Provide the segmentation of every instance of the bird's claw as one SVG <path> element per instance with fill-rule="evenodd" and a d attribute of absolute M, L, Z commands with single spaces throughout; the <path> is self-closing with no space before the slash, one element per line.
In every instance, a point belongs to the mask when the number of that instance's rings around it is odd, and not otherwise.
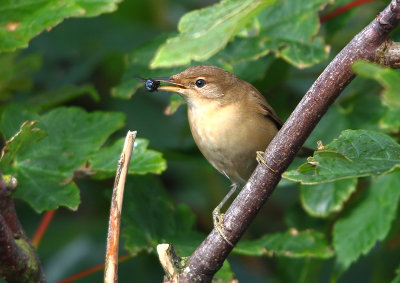
<path fill-rule="evenodd" d="M 228 239 L 223 231 L 223 218 L 224 214 L 219 211 L 218 207 L 213 211 L 212 216 L 213 214 L 213 223 L 218 233 L 227 243 L 233 247 L 234 246 Z"/>
<path fill-rule="evenodd" d="M 263 165 L 267 168 L 273 172 L 277 173 L 277 171 L 273 169 L 269 166 L 268 167 L 267 162 L 265 158 L 264 157 L 264 152 L 262 151 L 257 151 L 256 154 L 256 159 L 258 163 Z"/>

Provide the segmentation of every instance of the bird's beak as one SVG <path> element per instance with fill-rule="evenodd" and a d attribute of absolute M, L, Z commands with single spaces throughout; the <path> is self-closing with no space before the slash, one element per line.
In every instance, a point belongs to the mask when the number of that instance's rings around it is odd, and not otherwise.
<path fill-rule="evenodd" d="M 182 89 L 186 89 L 187 88 L 183 85 L 176 82 L 171 78 L 152 78 L 153 80 L 167 83 L 172 85 L 162 85 L 157 88 L 158 91 L 177 92 L 178 92 Z"/>

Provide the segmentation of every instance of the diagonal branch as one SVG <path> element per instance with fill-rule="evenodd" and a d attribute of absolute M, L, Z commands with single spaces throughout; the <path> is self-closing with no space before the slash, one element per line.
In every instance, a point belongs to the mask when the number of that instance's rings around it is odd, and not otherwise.
<path fill-rule="evenodd" d="M 348 84 L 352 81 L 355 76 L 351 69 L 351 64 L 357 60 L 362 59 L 375 62 L 382 63 L 382 56 L 377 54 L 384 52 L 385 48 L 389 41 L 388 35 L 398 24 L 400 20 L 400 0 L 392 0 L 390 4 L 339 53 L 323 72 L 310 88 L 267 149 L 264 156 L 267 161 L 267 166 L 259 165 L 245 186 L 225 214 L 224 221 L 226 228 L 226 235 L 235 245 L 244 233 L 263 205 L 268 199 L 281 179 L 281 175 L 288 167 L 293 160 L 296 154 L 326 111 Z M 211 282 L 212 278 L 222 265 L 224 261 L 233 248 L 220 237 L 215 228 L 192 255 L 188 260 L 186 267 L 180 277 L 181 282 Z M 386 58 L 384 63 L 388 65 L 395 66 L 391 59 Z"/>

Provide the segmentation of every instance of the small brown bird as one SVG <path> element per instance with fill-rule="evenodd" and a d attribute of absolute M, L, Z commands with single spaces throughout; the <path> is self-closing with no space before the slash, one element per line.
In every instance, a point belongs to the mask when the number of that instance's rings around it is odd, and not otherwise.
<path fill-rule="evenodd" d="M 258 162 L 263 161 L 262 155 L 257 153 L 265 150 L 268 145 L 280 128 L 282 124 L 276 113 L 256 88 L 219 67 L 206 65 L 197 65 L 189 68 L 169 78 L 155 78 L 150 80 L 170 83 L 172 85 L 158 86 L 158 90 L 178 93 L 184 98 L 188 106 L 188 119 L 192 135 L 199 149 L 212 166 L 232 181 L 232 188 L 222 201 L 213 212 L 214 225 L 218 232 L 228 243 L 232 245 L 223 232 L 222 227 L 223 214 L 219 210 L 235 191 L 238 186 L 244 185 L 256 167 Z"/>

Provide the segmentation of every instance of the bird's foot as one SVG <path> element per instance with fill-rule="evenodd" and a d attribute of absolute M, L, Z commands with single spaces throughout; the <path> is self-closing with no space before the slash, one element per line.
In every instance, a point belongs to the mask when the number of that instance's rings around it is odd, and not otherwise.
<path fill-rule="evenodd" d="M 269 166 L 268 167 L 267 162 L 265 158 L 264 157 L 264 152 L 262 151 L 257 151 L 256 154 L 256 159 L 258 163 L 263 165 L 273 172 L 277 173 L 277 171 L 273 169 Z"/>
<path fill-rule="evenodd" d="M 213 211 L 212 215 L 213 217 L 213 222 L 214 226 L 218 233 L 227 243 L 233 247 L 234 246 L 228 239 L 225 234 L 223 230 L 224 227 L 223 222 L 223 218 L 224 214 L 220 212 L 220 211 L 219 207 L 216 207 Z"/>

